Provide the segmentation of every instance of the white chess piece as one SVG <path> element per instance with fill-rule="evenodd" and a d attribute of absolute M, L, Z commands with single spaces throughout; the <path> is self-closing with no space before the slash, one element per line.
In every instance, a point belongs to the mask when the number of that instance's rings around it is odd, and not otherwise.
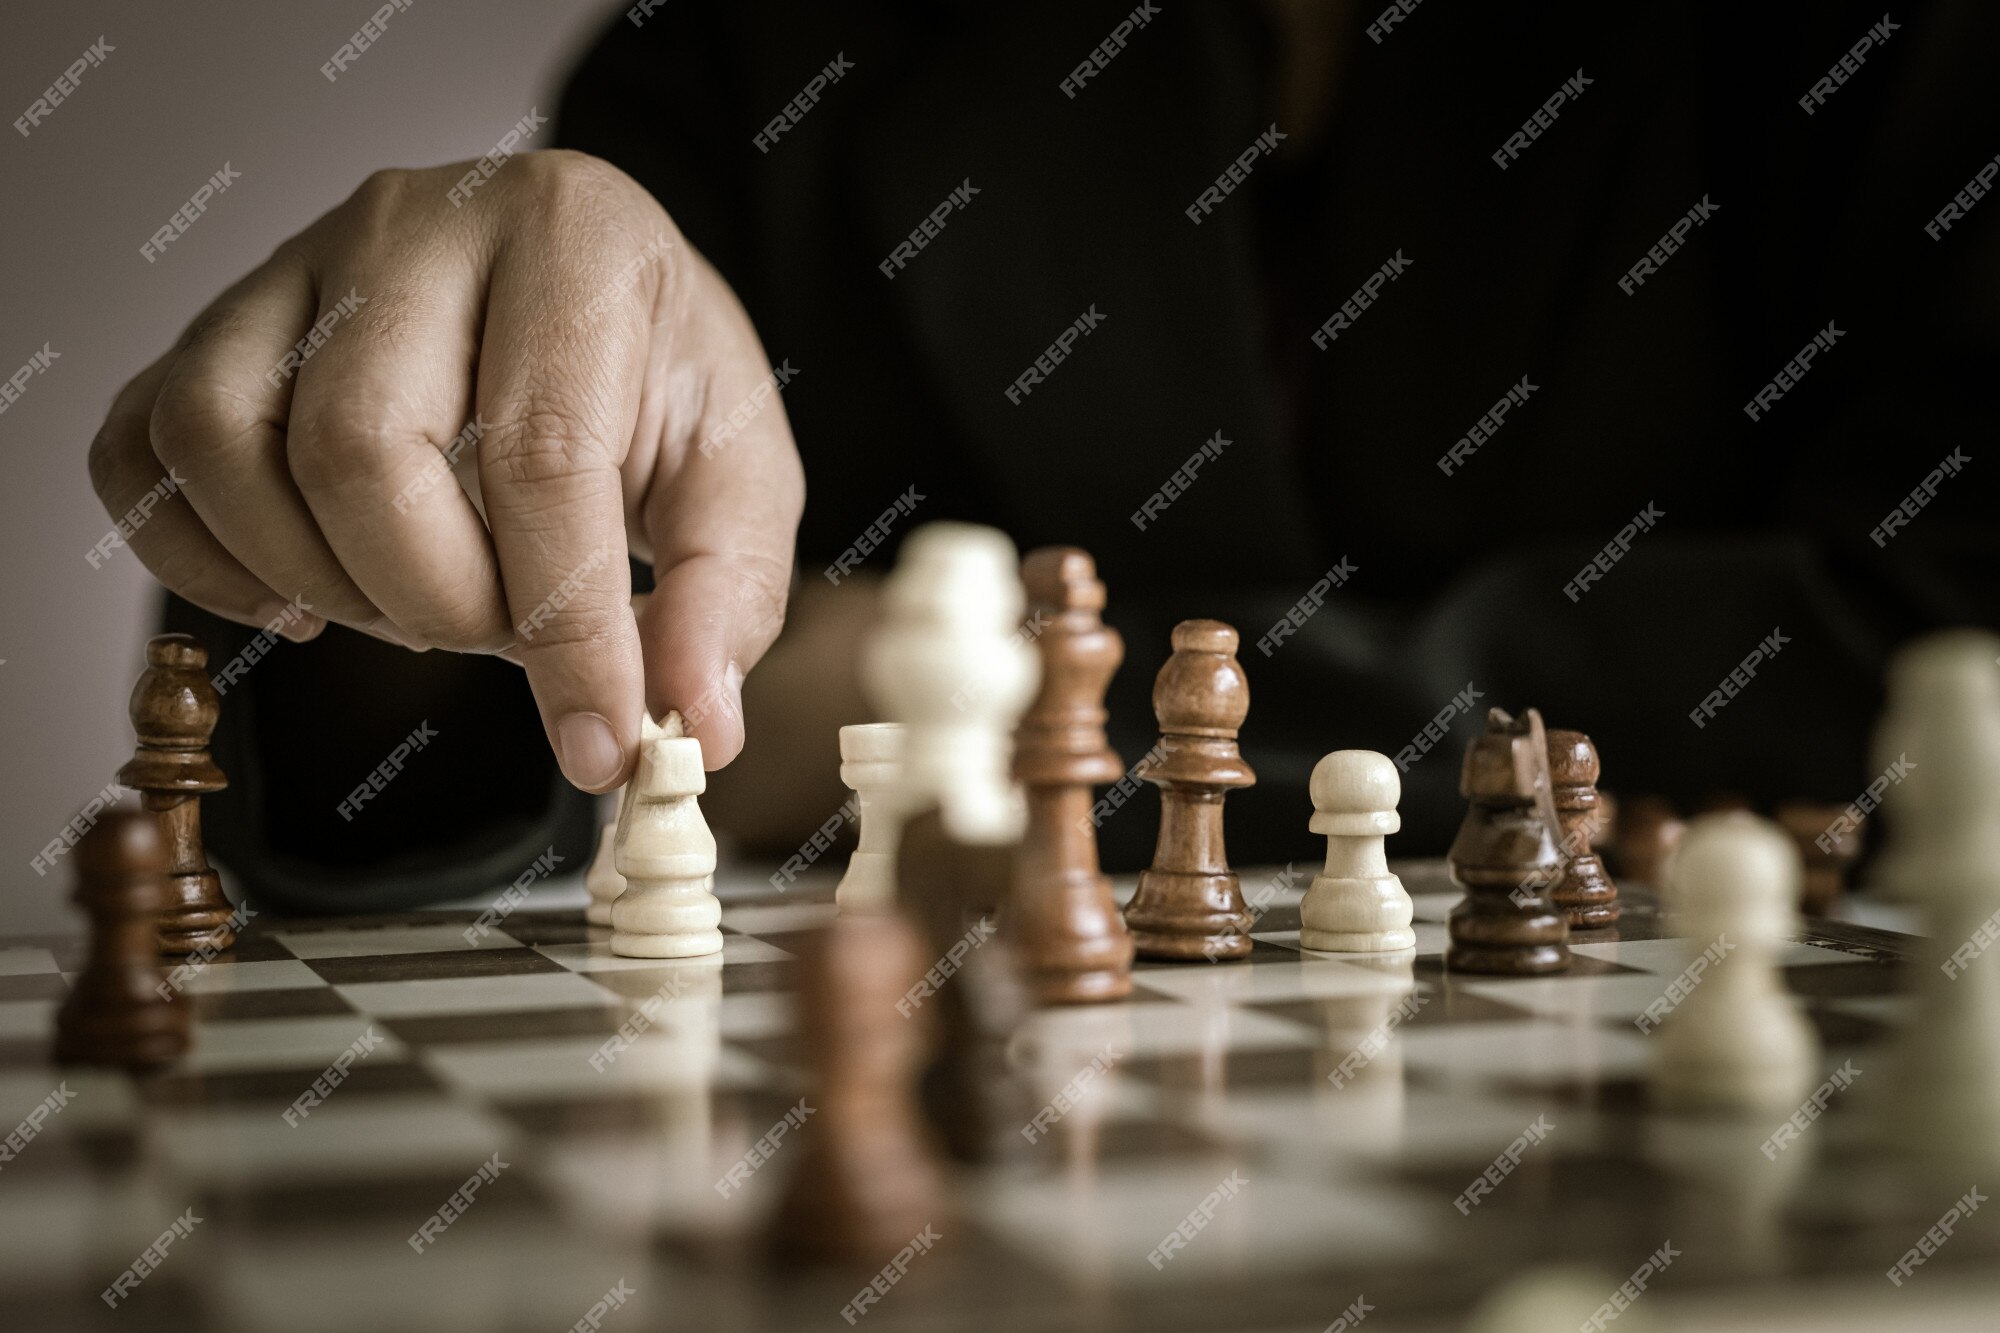
<path fill-rule="evenodd" d="M 719 931 L 720 905 L 712 890 L 717 857 L 715 840 L 694 798 L 706 789 L 700 741 L 684 735 L 680 714 L 670 711 L 655 734 L 643 736 L 638 770 L 632 779 L 617 828 L 614 863 L 627 888 L 612 905 L 612 952 L 629 957 L 678 958 L 719 953 L 724 945 Z"/>
<path fill-rule="evenodd" d="M 624 877 L 618 873 L 615 862 L 615 850 L 617 830 L 633 788 L 629 782 L 619 788 L 615 801 L 614 819 L 603 827 L 596 853 L 586 873 L 586 888 L 590 899 L 586 907 L 586 920 L 592 924 L 607 926 L 611 925 L 611 905 L 625 889 Z M 641 713 L 641 746 L 665 733 L 648 713 Z"/>
<path fill-rule="evenodd" d="M 1797 1108 L 1816 1079 L 1819 1057 L 1817 1037 L 1783 986 L 1776 955 L 1797 927 L 1801 863 L 1794 840 L 1770 822 L 1745 811 L 1724 811 L 1694 818 L 1667 864 L 1665 874 L 1675 933 L 1691 941 L 1694 955 L 1718 945 L 1727 947 L 1661 1025 L 1654 1081 L 1656 1094 L 1669 1105 L 1782 1112 Z"/>
<path fill-rule="evenodd" d="M 1887 848 L 1901 874 L 1897 887 L 1923 905 L 1929 926 L 1915 972 L 1919 979 L 1914 1015 L 1894 1050 L 1892 1070 L 1875 1091 L 1876 1118 L 1882 1137 L 1897 1147 L 1941 1159 L 2000 1164 L 2000 949 L 1991 949 L 1992 923 L 2000 914 L 2000 636 L 1960 629 L 1928 637 L 1899 652 L 1889 674 L 1890 713 L 1902 724 L 1892 759 L 1908 754 L 1909 777 L 1885 793 Z"/>
<path fill-rule="evenodd" d="M 1308 829 L 1328 837 L 1325 869 L 1311 883 L 1301 903 L 1300 945 L 1304 949 L 1345 952 L 1391 952 L 1414 948 L 1413 905 L 1398 876 L 1386 867 L 1384 838 L 1399 829 L 1400 780 L 1393 761 L 1377 752 L 1341 749 L 1322 757 L 1310 777 L 1310 795 L 1316 810 Z"/>
<path fill-rule="evenodd" d="M 1623 1282 L 1629 1286 L 1632 1280 L 1601 1266 L 1574 1265 L 1544 1265 L 1502 1283 L 1482 1298 L 1461 1327 L 1468 1333 L 1539 1333 L 1576 1328 L 1606 1327 L 1616 1318 L 1619 1333 L 1659 1333 L 1662 1325 L 1643 1303 L 1616 1307 L 1609 1303 Z M 1663 1267 L 1672 1260 L 1655 1250 L 1654 1266 Z"/>
<path fill-rule="evenodd" d="M 858 843 L 834 895 L 841 912 L 879 912 L 892 908 L 895 898 L 895 859 L 900 838 L 902 817 L 894 796 L 901 781 L 904 728 L 899 722 L 847 725 L 840 728 L 841 779 L 853 790 L 859 831 Z"/>
<path fill-rule="evenodd" d="M 585 911 L 587 922 L 597 925 L 611 925 L 611 906 L 625 889 L 624 877 L 618 873 L 615 862 L 615 845 L 618 823 L 615 819 L 603 826 L 596 852 L 586 874 L 586 888 L 590 898 Z"/>
<path fill-rule="evenodd" d="M 1025 805 L 1010 772 L 1013 729 L 1039 682 L 1040 663 L 1021 626 L 1026 601 L 1013 542 L 993 528 L 941 521 L 919 527 L 905 541 L 884 592 L 884 619 L 863 650 L 862 677 L 869 696 L 885 716 L 904 725 L 902 779 L 892 799 L 903 813 L 937 804 L 948 832 L 965 842 L 990 844 L 1016 838 L 1025 822 Z"/>

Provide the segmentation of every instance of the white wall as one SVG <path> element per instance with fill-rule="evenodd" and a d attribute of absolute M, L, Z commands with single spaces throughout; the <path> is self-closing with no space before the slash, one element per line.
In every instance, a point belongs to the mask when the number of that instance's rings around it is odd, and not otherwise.
<path fill-rule="evenodd" d="M 552 114 L 561 76 L 617 8 L 599 0 L 488 0 L 475 6 L 418 0 L 390 16 L 378 41 L 331 84 L 319 69 L 380 5 L 372 0 L 307 5 L 204 0 L 198 7 L 99 3 L 15 7 L 0 27 L 0 382 L 47 344 L 60 356 L 0 416 L 0 913 L 0 933 L 73 929 L 66 866 L 39 877 L 29 863 L 131 753 L 126 701 L 157 613 L 158 589 L 128 550 L 96 570 L 83 557 L 111 526 L 87 483 L 85 452 L 113 392 L 164 349 L 205 302 L 381 166 L 417 166 L 477 157 L 532 105 Z M 138 249 L 224 161 L 242 175 L 155 264 Z M 112 49 L 25 139 L 10 124 L 101 36 Z"/>

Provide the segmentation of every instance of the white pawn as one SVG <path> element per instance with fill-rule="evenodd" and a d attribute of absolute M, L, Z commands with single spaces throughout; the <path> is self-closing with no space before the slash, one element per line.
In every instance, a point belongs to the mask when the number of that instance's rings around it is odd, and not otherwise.
<path fill-rule="evenodd" d="M 659 734 L 642 737 L 639 766 L 630 784 L 616 832 L 614 866 L 626 881 L 625 890 L 612 905 L 612 952 L 629 957 L 679 958 L 719 953 L 724 945 L 719 931 L 720 905 L 712 890 L 717 857 L 716 842 L 694 798 L 706 789 L 700 741 L 685 735 L 679 713 L 671 711 L 660 725 Z"/>
<path fill-rule="evenodd" d="M 902 779 L 892 799 L 903 814 L 938 805 L 947 831 L 964 842 L 989 845 L 1017 838 L 1025 822 L 1025 805 L 1011 774 L 1012 732 L 1039 681 L 1040 663 L 1020 628 L 1026 601 L 1013 542 L 994 528 L 937 521 L 915 529 L 905 541 L 884 591 L 884 619 L 864 648 L 861 676 L 870 698 L 887 718 L 904 724 Z"/>
<path fill-rule="evenodd" d="M 1894 1051 L 1892 1071 L 1876 1091 L 1876 1116 L 1882 1137 L 1893 1146 L 1948 1161 L 1990 1166 L 2000 1161 L 2000 949 L 1991 948 L 1993 920 L 2000 916 L 2000 638 L 1982 631 L 1956 630 L 1930 636 L 1898 652 L 1889 675 L 1889 708 L 1903 727 L 1883 765 L 1907 752 L 1910 775 L 1885 793 L 1886 857 L 1905 872 L 1898 886 L 1921 904 L 1929 923 L 1914 972 L 1919 979 L 1914 1012 Z"/>
<path fill-rule="evenodd" d="M 901 833 L 902 813 L 894 798 L 901 779 L 904 727 L 898 723 L 876 723 L 842 726 L 839 737 L 842 760 L 840 777 L 854 792 L 859 833 L 858 844 L 834 895 L 840 912 L 885 912 L 895 903 L 895 860 Z"/>
<path fill-rule="evenodd" d="M 1316 810 L 1308 829 L 1328 837 L 1325 869 L 1311 883 L 1301 903 L 1300 946 L 1319 951 L 1380 953 L 1414 948 L 1413 905 L 1398 876 L 1387 868 L 1383 839 L 1399 829 L 1400 780 L 1393 761 L 1379 753 L 1362 750 L 1339 750 L 1322 757 L 1310 777 L 1310 795 Z"/>
<path fill-rule="evenodd" d="M 1691 822 L 1666 867 L 1664 877 L 1676 935 L 1689 939 L 1694 956 L 1720 945 L 1722 951 L 1661 1026 L 1654 1080 L 1656 1096 L 1674 1106 L 1783 1112 L 1797 1108 L 1814 1082 L 1819 1060 L 1818 1039 L 1783 986 L 1777 955 L 1797 927 L 1801 861 L 1794 841 L 1774 824 L 1742 810 L 1702 814 Z"/>

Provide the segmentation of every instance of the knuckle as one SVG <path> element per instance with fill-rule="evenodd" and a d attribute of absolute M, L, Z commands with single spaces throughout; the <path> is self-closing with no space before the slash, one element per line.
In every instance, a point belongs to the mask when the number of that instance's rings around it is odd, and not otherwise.
<path fill-rule="evenodd" d="M 112 487 L 120 471 L 119 463 L 123 453 L 128 425 L 114 417 L 99 428 L 92 440 L 87 453 L 87 470 L 94 491 L 106 505 L 113 504 Z"/>
<path fill-rule="evenodd" d="M 523 186 L 545 205 L 562 213 L 577 212 L 591 217 L 601 212 L 607 203 L 626 200 L 629 192 L 638 188 L 627 174 L 599 157 L 569 149 L 548 149 L 524 153 L 518 158 Z"/>
<path fill-rule="evenodd" d="M 513 631 L 494 599 L 475 594 L 440 600 L 398 616 L 397 624 L 415 638 L 437 647 L 456 652 L 489 652 L 513 642 Z"/>
<path fill-rule="evenodd" d="M 386 459 L 413 437 L 383 416 L 347 410 L 294 422 L 286 437 L 287 466 L 296 484 L 305 492 L 330 493 L 375 483 Z"/>
<path fill-rule="evenodd" d="M 787 615 L 791 577 L 791 563 L 789 559 L 758 555 L 739 556 L 738 567 L 741 578 L 738 596 L 738 610 L 745 629 L 744 638 L 747 646 L 758 653 L 768 648 L 782 630 Z"/>
<path fill-rule="evenodd" d="M 487 433 L 480 456 L 483 477 L 503 486 L 531 487 L 543 483 L 571 481 L 583 472 L 614 466 L 601 441 L 588 424 L 589 415 L 580 405 L 562 395 L 542 391 L 520 405 Z"/>
<path fill-rule="evenodd" d="M 338 569 L 322 572 L 316 569 L 285 581 L 277 591 L 291 601 L 328 619 L 356 627 L 365 625 L 380 617 L 381 613 Z"/>
<path fill-rule="evenodd" d="M 573 604 L 551 615 L 541 607 L 533 608 L 516 620 L 514 631 L 523 647 L 531 651 L 550 650 L 568 650 L 595 657 L 608 657 L 628 630 L 622 629 L 617 617 L 598 609 Z"/>
<path fill-rule="evenodd" d="M 154 454 L 168 468 L 194 465 L 202 459 L 223 450 L 259 425 L 259 412 L 239 391 L 209 377 L 171 377 L 152 407 L 148 430 Z"/>
<path fill-rule="evenodd" d="M 378 218 L 395 210 L 400 204 L 407 190 L 411 172 L 400 168 L 382 168 L 371 172 L 360 184 L 342 206 L 355 215 L 367 218 Z"/>

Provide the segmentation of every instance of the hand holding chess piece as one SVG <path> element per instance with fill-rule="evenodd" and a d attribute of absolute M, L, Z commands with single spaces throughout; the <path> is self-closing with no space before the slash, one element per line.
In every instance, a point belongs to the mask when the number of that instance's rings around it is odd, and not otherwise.
<path fill-rule="evenodd" d="M 1161 789 L 1161 818 L 1153 862 L 1142 875 L 1124 917 L 1139 956 L 1169 960 L 1241 958 L 1251 952 L 1250 915 L 1224 849 L 1223 801 L 1230 789 L 1251 786 L 1256 777 L 1241 756 L 1236 737 L 1250 705 L 1247 681 L 1235 654 L 1240 639 L 1232 627 L 1214 620 L 1188 620 L 1174 627 L 1171 638 L 1173 652 L 1157 676 L 1152 699 L 1162 738 L 1137 775 Z"/>
<path fill-rule="evenodd" d="M 1328 838 L 1325 868 L 1311 883 L 1300 905 L 1300 947 L 1320 951 L 1380 953 L 1414 949 L 1413 905 L 1398 876 L 1386 867 L 1384 838 L 1399 829 L 1400 780 L 1393 761 L 1375 751 L 1343 750 L 1324 755 L 1311 774 L 1310 790 L 1315 812 L 1308 828 Z"/>
<path fill-rule="evenodd" d="M 74 900 L 91 917 L 90 955 L 57 1015 L 54 1057 L 58 1063 L 95 1064 L 142 1069 L 164 1066 L 184 1053 L 189 1043 L 188 1009 L 162 988 L 157 935 L 157 919 L 168 901 L 166 848 L 154 817 L 128 808 L 107 811 L 76 846 Z"/>
<path fill-rule="evenodd" d="M 158 924 L 160 951 L 170 954 L 217 954 L 233 945 L 232 909 L 205 854 L 200 823 L 200 797 L 229 785 L 207 748 L 219 718 L 220 700 L 206 672 L 207 652 L 190 634 L 166 634 L 150 640 L 145 651 L 148 665 L 137 681 L 130 702 L 130 715 L 139 743 L 134 758 L 118 771 L 117 782 L 140 793 L 143 808 L 157 818 L 168 854 L 168 901 Z"/>
<path fill-rule="evenodd" d="M 628 790 L 615 838 L 615 867 L 625 881 L 625 891 L 611 904 L 612 952 L 628 957 L 681 958 L 720 953 L 724 945 L 719 927 L 720 904 L 713 892 L 713 875 L 717 861 L 716 843 L 695 799 L 706 787 L 700 741 L 685 735 L 679 712 L 670 712 L 654 733 L 642 737 L 639 765 Z"/>

